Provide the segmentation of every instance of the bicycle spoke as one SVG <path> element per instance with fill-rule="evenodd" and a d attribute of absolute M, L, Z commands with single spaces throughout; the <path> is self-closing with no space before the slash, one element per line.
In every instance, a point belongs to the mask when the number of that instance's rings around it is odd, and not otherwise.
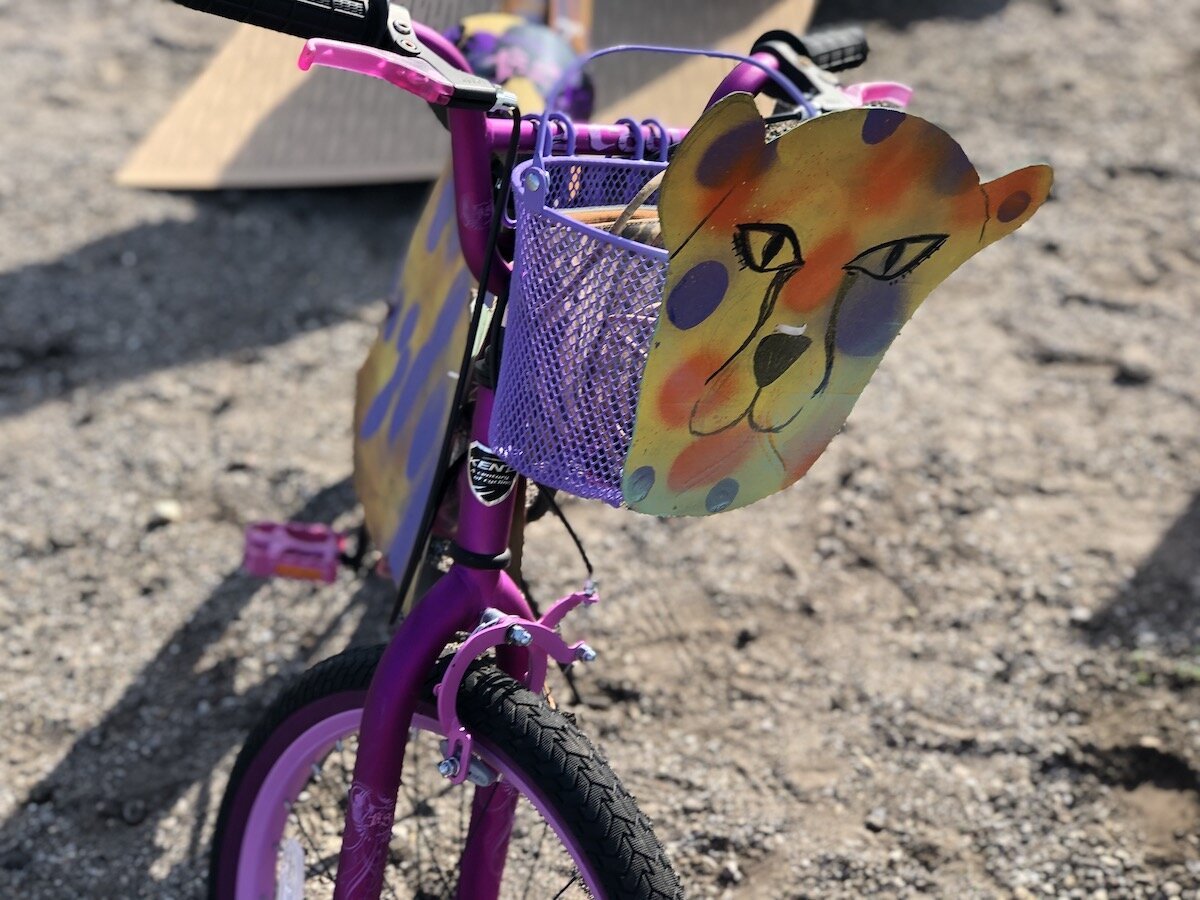
<path fill-rule="evenodd" d="M 522 895 L 522 900 L 527 900 L 532 883 L 533 875 L 536 868 L 537 861 L 540 857 L 541 849 L 549 827 L 543 819 L 543 828 L 530 862 L 529 870 L 524 891 Z"/>
<path fill-rule="evenodd" d="M 553 900 L 559 900 L 566 892 L 570 888 L 579 880 L 579 873 L 576 871 L 566 885 L 555 894 Z"/>
<path fill-rule="evenodd" d="M 292 811 L 292 817 L 298 830 L 307 843 L 312 852 L 316 856 L 316 860 L 320 865 L 320 875 L 334 885 L 336 879 L 316 843 L 309 833 L 302 820 L 300 815 Z"/>

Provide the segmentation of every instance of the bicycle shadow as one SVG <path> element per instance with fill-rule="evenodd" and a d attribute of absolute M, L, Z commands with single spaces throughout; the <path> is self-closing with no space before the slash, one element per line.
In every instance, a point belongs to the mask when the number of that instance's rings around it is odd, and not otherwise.
<path fill-rule="evenodd" d="M 1151 645 L 1170 656 L 1187 657 L 1195 654 L 1200 642 L 1200 492 L 1198 492 L 1181 515 L 1166 532 L 1151 554 L 1145 559 L 1121 590 L 1084 624 L 1089 642 L 1094 646 L 1132 650 Z"/>
<path fill-rule="evenodd" d="M 146 224 L 104 237 L 50 261 L 0 273 L 0 415 L 12 415 L 85 385 L 103 387 L 153 371 L 281 343 L 296 334 L 360 315 L 361 308 L 387 294 L 428 186 L 420 185 L 247 193 L 233 191 L 188 195 L 195 212 L 189 220 Z"/>
<path fill-rule="evenodd" d="M 63 860 L 44 857 L 47 847 L 60 852 L 67 836 L 75 864 L 100 862 L 117 847 L 122 864 L 110 887 L 112 896 L 159 895 L 166 885 L 176 888 L 201 872 L 206 848 L 210 794 L 212 772 L 224 757 L 239 746 L 265 706 L 294 672 L 283 671 L 238 694 L 234 681 L 238 660 L 228 656 L 206 666 L 212 648 L 267 582 L 234 572 L 228 575 L 198 607 L 190 620 L 164 641 L 157 655 L 146 665 L 98 725 L 81 735 L 54 769 L 31 788 L 19 811 L 0 824 L 0 896 L 55 896 L 54 877 Z M 351 645 L 385 640 L 394 589 L 382 579 L 371 578 L 361 583 L 319 632 L 308 634 L 291 661 L 300 670 L 315 662 L 311 654 L 357 615 Z M 149 870 L 162 848 L 156 845 L 156 830 L 183 795 L 195 788 L 197 795 L 185 855 L 164 881 Z M 319 492 L 294 515 L 295 519 L 328 523 L 354 506 L 355 498 L 349 477 Z"/>

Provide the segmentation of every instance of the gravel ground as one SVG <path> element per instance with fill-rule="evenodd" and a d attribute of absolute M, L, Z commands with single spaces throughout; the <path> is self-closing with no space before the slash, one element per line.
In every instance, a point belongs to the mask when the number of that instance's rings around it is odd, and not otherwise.
<path fill-rule="evenodd" d="M 604 657 L 584 679 L 580 723 L 597 737 L 659 828 L 693 897 L 1200 897 L 1200 369 L 1200 214 L 1195 141 L 1200 129 L 1200 5 L 1195 0 L 827 1 L 822 16 L 870 22 L 876 50 L 868 74 L 909 79 L 918 89 L 915 108 L 956 134 L 987 178 L 1040 158 L 1058 171 L 1054 200 L 1021 232 L 971 262 L 934 296 L 893 350 L 832 450 L 797 487 L 749 509 L 701 521 L 659 521 L 578 502 L 568 508 L 599 566 L 607 601 L 577 622 Z M 260 516 L 353 522 L 348 476 L 352 379 L 423 190 L 409 187 L 276 193 L 158 194 L 115 189 L 108 176 L 226 33 L 225 25 L 148 0 L 0 1 L 6 127 L 0 131 L 0 674 L 0 819 L 0 896 L 196 897 L 213 816 L 235 748 L 284 680 L 348 644 L 381 638 L 390 598 L 386 585 L 343 578 L 333 589 L 261 583 L 237 574 L 241 522 Z M 541 597 L 578 583 L 578 563 L 552 521 L 532 528 L 530 574 Z"/>

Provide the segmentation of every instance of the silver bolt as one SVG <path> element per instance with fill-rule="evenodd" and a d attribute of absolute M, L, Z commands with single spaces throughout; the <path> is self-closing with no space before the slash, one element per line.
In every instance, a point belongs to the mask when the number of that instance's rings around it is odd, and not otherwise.
<path fill-rule="evenodd" d="M 579 646 L 575 652 L 576 659 L 585 663 L 592 663 L 597 657 L 597 652 L 589 645 L 585 643 Z"/>
<path fill-rule="evenodd" d="M 481 615 L 479 624 L 482 627 L 490 625 L 498 621 L 504 614 L 498 609 L 489 607 L 485 609 Z"/>
<path fill-rule="evenodd" d="M 459 764 L 457 758 L 446 758 L 438 763 L 437 768 L 439 774 L 446 778 L 453 778 L 459 773 Z"/>
<path fill-rule="evenodd" d="M 519 647 L 527 647 L 533 642 L 533 636 L 525 627 L 518 625 L 512 625 L 508 631 L 507 638 L 509 642 Z"/>
<path fill-rule="evenodd" d="M 534 193 L 538 192 L 541 188 L 542 182 L 540 175 L 534 171 L 527 171 L 524 177 L 524 185 L 527 191 Z"/>

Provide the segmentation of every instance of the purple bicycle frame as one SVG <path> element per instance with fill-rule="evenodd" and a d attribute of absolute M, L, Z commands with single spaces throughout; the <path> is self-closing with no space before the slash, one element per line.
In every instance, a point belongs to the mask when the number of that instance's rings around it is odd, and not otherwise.
<path fill-rule="evenodd" d="M 458 632 L 474 630 L 486 608 L 532 620 L 533 612 L 514 580 L 503 570 L 478 569 L 455 563 L 395 631 L 375 673 L 365 701 L 357 758 L 339 861 L 335 900 L 376 898 L 382 888 L 406 746 L 418 698 L 439 655 Z M 488 248 L 488 230 L 493 210 L 491 156 L 511 141 L 512 121 L 488 118 L 481 111 L 448 110 L 458 228 L 465 261 L 478 280 Z M 460 869 L 459 896 L 463 900 L 491 900 L 498 895 L 517 796 L 503 782 L 477 789 Z M 480 502 L 469 488 L 467 467 L 463 467 L 457 540 L 463 549 L 486 557 L 506 551 L 518 492 L 490 507 Z M 608 156 L 620 150 L 622 138 L 634 134 L 631 126 L 576 125 L 577 152 Z M 735 91 L 758 92 L 770 77 L 760 68 L 743 62 L 722 82 L 712 100 Z M 494 396 L 490 388 L 477 388 L 470 439 L 487 443 Z M 497 651 L 499 665 L 512 676 L 523 681 L 535 670 L 528 650 L 501 646 Z M 419 39 L 454 66 L 471 71 L 458 49 L 434 30 L 416 24 Z M 643 122 L 641 145 L 677 143 L 687 132 Z M 487 287 L 493 292 L 502 292 L 511 276 L 511 263 L 497 256 Z M 520 122 L 522 148 L 534 148 L 536 123 Z M 774 58 L 760 53 L 754 59 L 774 68 Z M 582 869 L 584 865 L 575 847 L 567 847 Z"/>

